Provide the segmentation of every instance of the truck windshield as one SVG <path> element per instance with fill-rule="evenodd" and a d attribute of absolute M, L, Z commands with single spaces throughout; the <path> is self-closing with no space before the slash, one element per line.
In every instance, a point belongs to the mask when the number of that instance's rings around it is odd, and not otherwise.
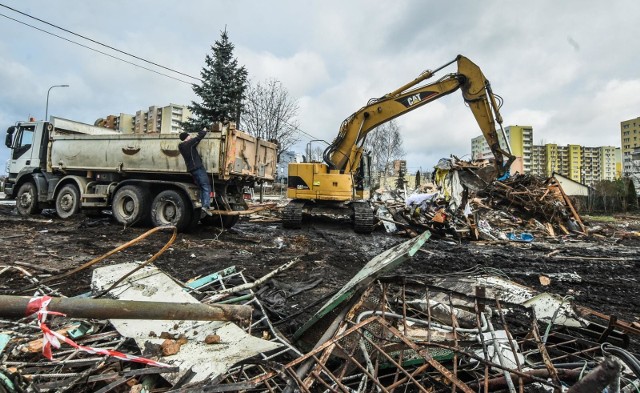
<path fill-rule="evenodd" d="M 25 126 L 19 128 L 14 147 L 13 153 L 13 159 L 17 159 L 30 149 L 32 145 L 33 141 L 34 130 L 34 126 Z"/>

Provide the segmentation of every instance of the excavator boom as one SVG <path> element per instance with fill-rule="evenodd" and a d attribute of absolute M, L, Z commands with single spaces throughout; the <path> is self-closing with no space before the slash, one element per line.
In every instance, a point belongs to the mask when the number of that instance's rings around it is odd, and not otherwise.
<path fill-rule="evenodd" d="M 456 91 L 460 89 L 494 155 L 496 166 L 501 175 L 506 169 L 504 163 L 506 157 L 512 161 L 512 155 L 500 147 L 495 123 L 501 126 L 502 120 L 497 103 L 489 82 L 484 76 L 480 68 L 464 56 L 460 55 L 456 59 L 432 71 L 426 71 L 417 78 L 380 98 L 370 100 L 367 105 L 355 112 L 342 123 L 338 136 L 326 150 L 324 156 L 325 162 L 331 169 L 338 170 L 342 173 L 352 173 L 358 169 L 362 152 L 362 146 L 368 133 L 380 125 Z M 430 78 L 438 71 L 455 62 L 459 72 L 447 75 L 433 83 L 422 85 L 420 83 Z"/>

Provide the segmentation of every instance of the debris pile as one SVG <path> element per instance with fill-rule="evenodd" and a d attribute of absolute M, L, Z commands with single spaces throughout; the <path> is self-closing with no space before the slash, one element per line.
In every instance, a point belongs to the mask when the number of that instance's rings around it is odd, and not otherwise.
<path fill-rule="evenodd" d="M 424 185 L 406 198 L 400 193 L 379 190 L 373 199 L 377 217 L 388 232 L 404 231 L 412 235 L 427 230 L 440 237 L 447 236 L 472 240 L 508 240 L 528 242 L 534 239 L 587 232 L 579 215 L 555 178 L 544 179 L 536 176 L 517 174 L 501 180 L 493 180 L 496 172 L 485 162 L 468 162 L 455 159 L 441 159 L 434 174 L 434 183 Z"/>
<path fill-rule="evenodd" d="M 22 268 L 1 268 L 0 274 L 11 279 L 25 279 L 38 295 L 32 297 L 0 296 L 0 391 L 125 392 L 157 391 L 204 392 L 243 391 L 286 392 L 337 391 L 341 392 L 398 391 L 446 392 L 543 391 L 580 391 L 585 386 L 632 391 L 640 386 L 640 363 L 630 348 L 638 348 L 639 327 L 574 304 L 572 297 L 536 292 L 488 269 L 477 269 L 439 275 L 395 276 L 398 267 L 422 249 L 431 235 L 428 230 L 377 255 L 317 310 L 308 310 L 310 316 L 294 333 L 285 335 L 275 327 L 288 316 L 271 310 L 273 293 L 263 290 L 267 282 L 298 263 L 296 258 L 252 282 L 233 266 L 181 283 L 149 262 L 131 262 L 95 268 L 91 281 L 91 293 L 68 299 L 54 290 Z"/>

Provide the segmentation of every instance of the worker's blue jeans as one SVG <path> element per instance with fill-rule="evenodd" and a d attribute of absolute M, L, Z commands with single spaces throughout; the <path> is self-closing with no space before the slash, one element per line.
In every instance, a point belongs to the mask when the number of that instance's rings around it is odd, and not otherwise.
<path fill-rule="evenodd" d="M 209 182 L 209 178 L 204 168 L 198 168 L 191 172 L 195 183 L 200 187 L 200 196 L 202 204 L 202 208 L 206 209 L 210 208 L 211 198 L 211 183 Z"/>

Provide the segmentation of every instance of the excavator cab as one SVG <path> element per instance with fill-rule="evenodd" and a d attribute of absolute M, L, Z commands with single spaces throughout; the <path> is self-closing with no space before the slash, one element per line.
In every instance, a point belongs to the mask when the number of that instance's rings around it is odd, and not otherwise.
<path fill-rule="evenodd" d="M 371 189 L 372 185 L 371 168 L 371 158 L 370 154 L 366 153 L 361 156 L 360 164 L 357 170 L 354 175 L 354 184 L 355 194 L 356 198 L 365 200 L 370 198 Z"/>

